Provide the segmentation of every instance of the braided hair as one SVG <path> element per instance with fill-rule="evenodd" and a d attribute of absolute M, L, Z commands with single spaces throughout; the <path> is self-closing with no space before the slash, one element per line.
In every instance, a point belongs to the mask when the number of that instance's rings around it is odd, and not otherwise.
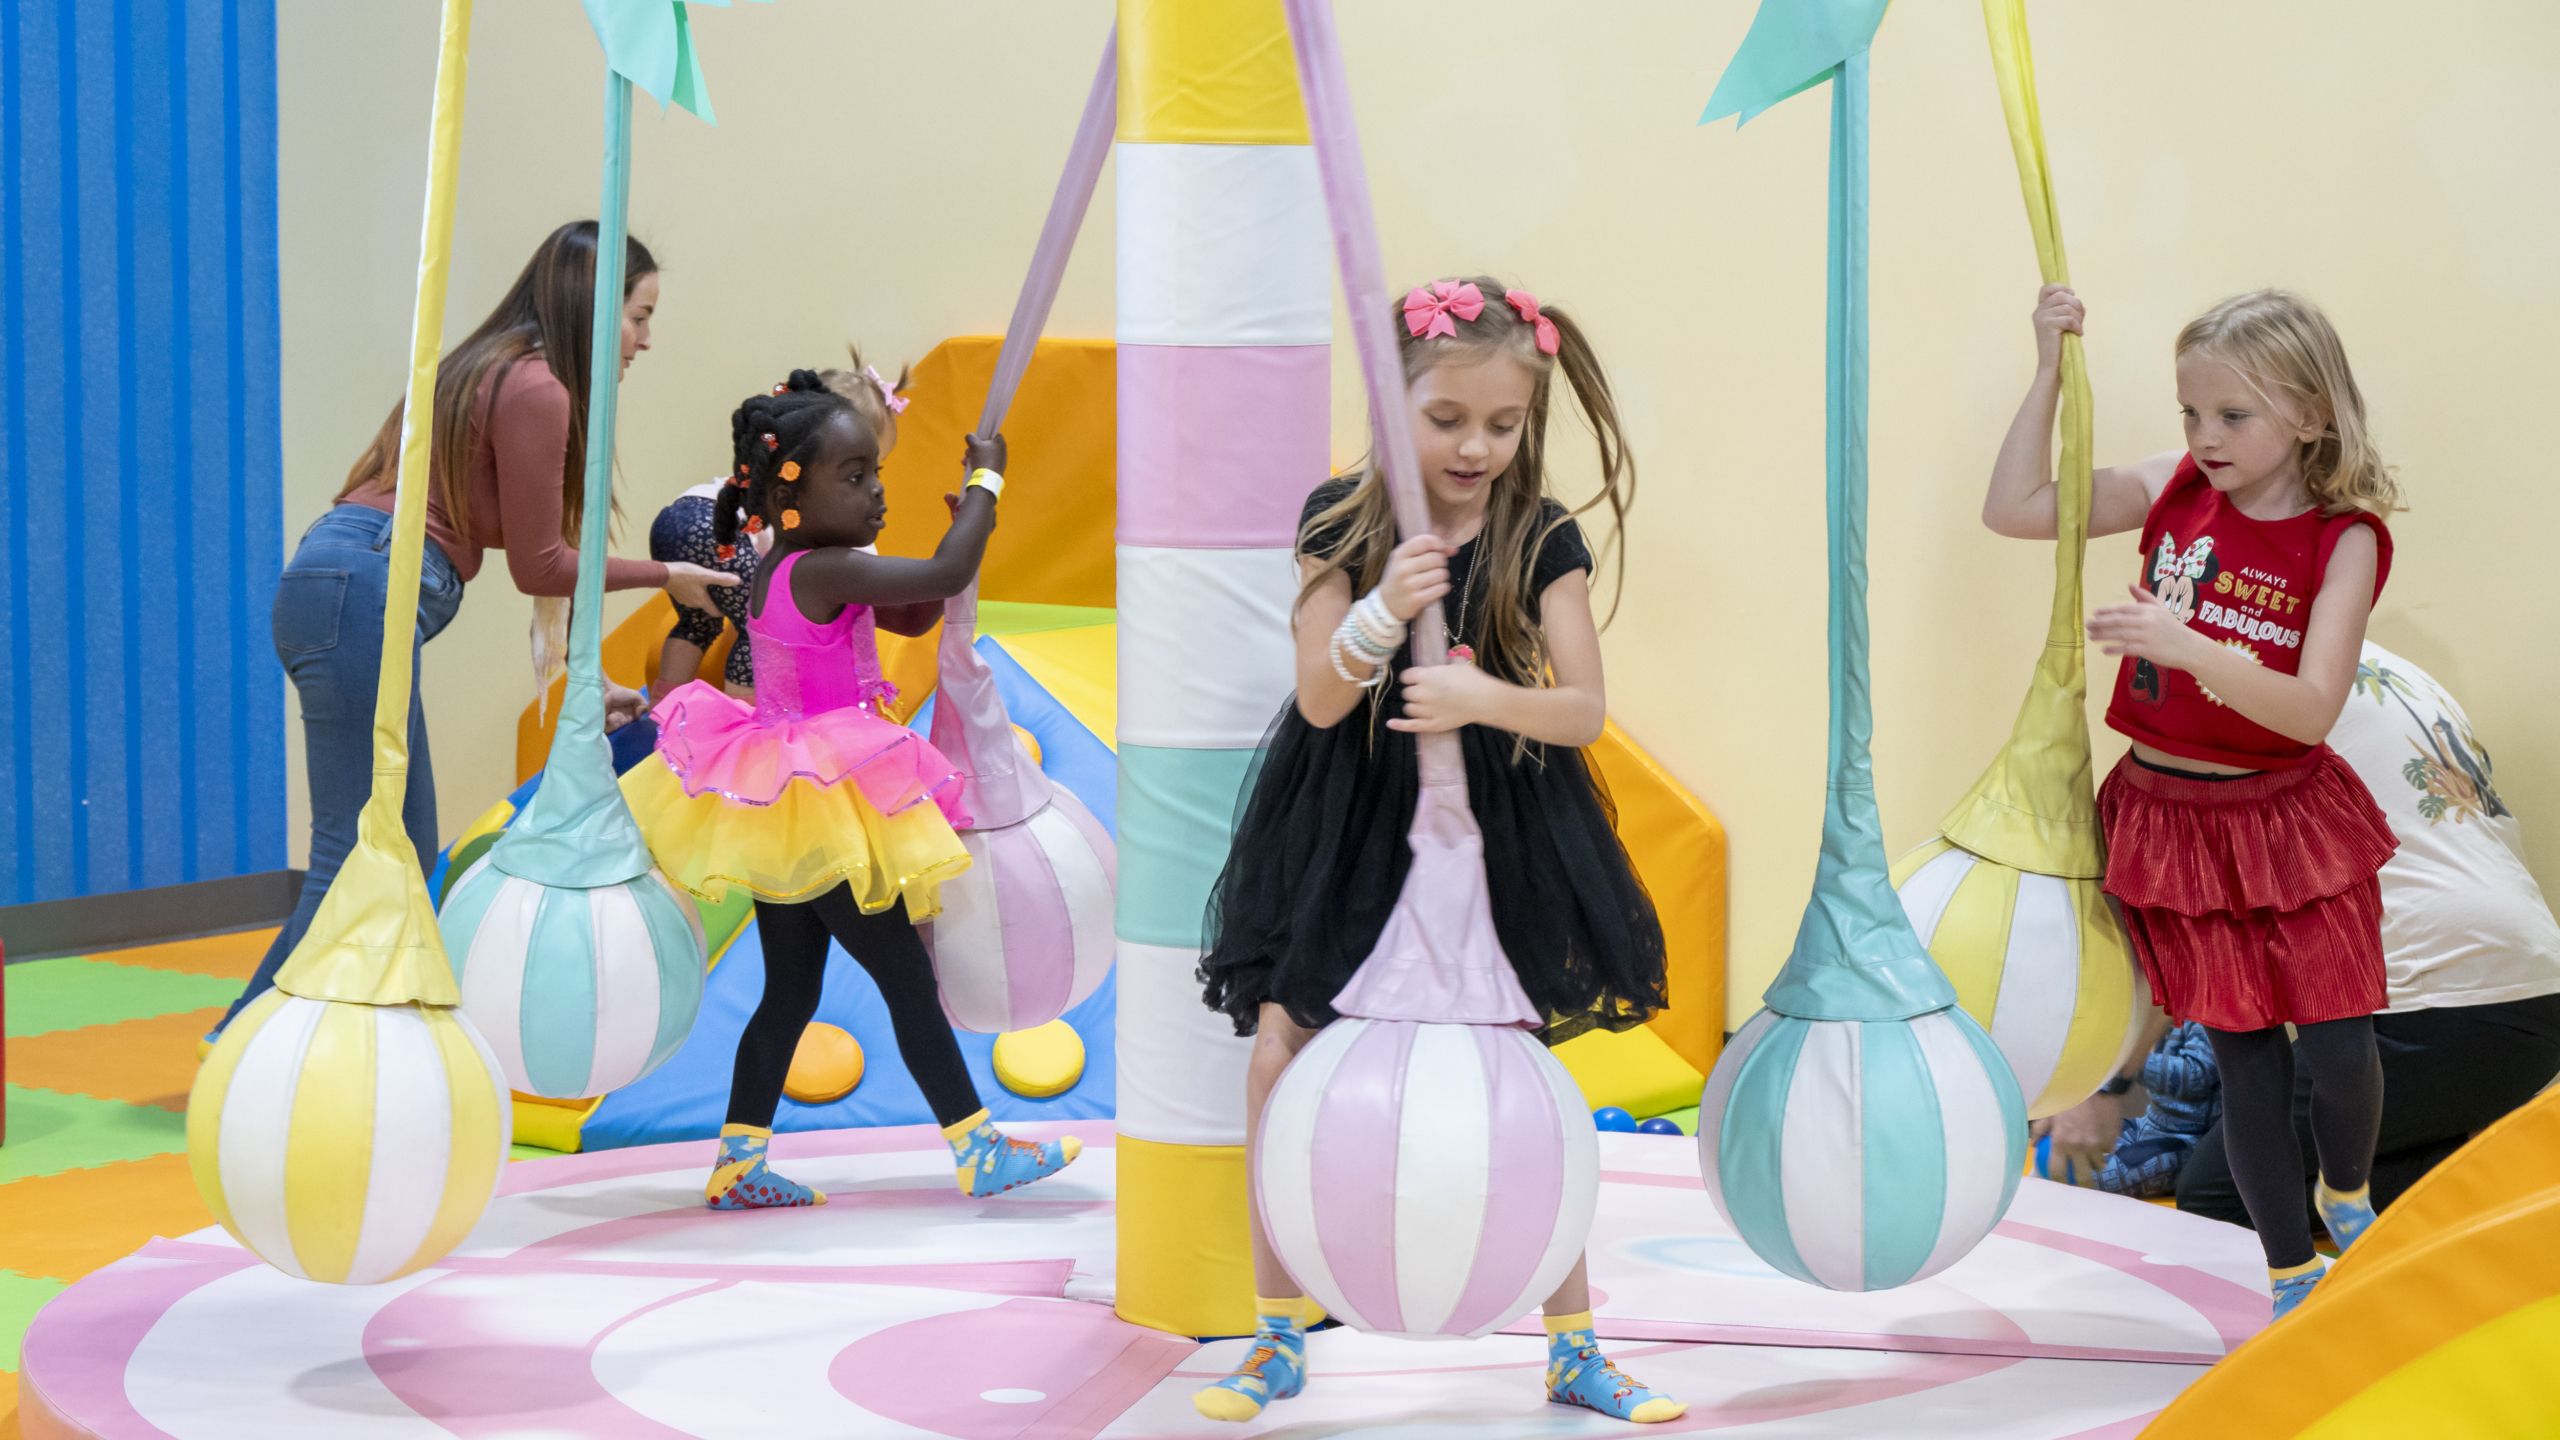
<path fill-rule="evenodd" d="M 799 368 L 769 394 L 750 397 L 732 413 L 733 471 L 714 499 L 714 536 L 722 559 L 732 558 L 738 535 L 761 530 L 775 487 L 796 481 L 821 429 L 838 414 L 860 414 L 845 398 L 827 389 L 817 372 Z"/>

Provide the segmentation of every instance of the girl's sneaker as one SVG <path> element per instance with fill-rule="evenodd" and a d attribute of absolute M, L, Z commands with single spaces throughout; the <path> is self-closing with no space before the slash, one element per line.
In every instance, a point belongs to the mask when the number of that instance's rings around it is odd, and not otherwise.
<path fill-rule="evenodd" d="M 1546 1387 L 1550 1402 L 1580 1406 L 1610 1417 L 1641 1424 L 1660 1423 L 1685 1415 L 1688 1405 L 1652 1391 L 1617 1368 L 1598 1350 L 1591 1311 L 1545 1319 L 1551 1345 Z"/>
<path fill-rule="evenodd" d="M 2313 1196 L 2315 1208 L 2341 1253 L 2372 1226 L 2377 1217 L 2371 1204 L 2369 1184 L 2349 1194 L 2334 1193 L 2323 1180 L 2315 1182 Z"/>
<path fill-rule="evenodd" d="M 1204 1418 L 1240 1423 L 1255 1418 L 1270 1402 L 1294 1397 L 1302 1391 L 1305 1381 L 1304 1334 L 1298 1300 L 1257 1298 L 1257 1331 L 1247 1356 L 1235 1372 L 1194 1394 L 1194 1406 Z"/>
<path fill-rule="evenodd" d="M 2288 1272 L 2270 1271 L 2274 1319 L 2280 1320 L 2287 1316 L 2306 1298 L 2326 1272 L 2327 1262 L 2316 1255 L 2313 1261 Z"/>
<path fill-rule="evenodd" d="M 720 1138 L 721 1149 L 705 1191 L 705 1205 L 716 1210 L 805 1207 L 826 1204 L 826 1195 L 776 1174 L 767 1167 L 766 1154 L 772 1132 L 770 1128 L 730 1124 L 723 1127 Z"/>
<path fill-rule="evenodd" d="M 1011 1139 L 995 1128 L 984 1108 L 975 1115 L 942 1130 L 954 1152 L 958 1187 L 964 1195 L 980 1199 L 1027 1185 L 1063 1169 L 1081 1154 L 1082 1142 L 1072 1135 L 1050 1143 Z"/>

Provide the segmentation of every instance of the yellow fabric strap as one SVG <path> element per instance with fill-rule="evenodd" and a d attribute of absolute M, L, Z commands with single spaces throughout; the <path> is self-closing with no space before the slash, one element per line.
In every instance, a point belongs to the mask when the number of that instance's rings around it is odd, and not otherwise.
<path fill-rule="evenodd" d="M 983 1108 L 972 1116 L 948 1126 L 941 1127 L 941 1132 L 948 1141 L 955 1144 L 960 1142 L 981 1125 L 989 1122 L 992 1113 Z"/>
<path fill-rule="evenodd" d="M 1586 1310 L 1569 1315 L 1542 1317 L 1546 1333 L 1551 1336 L 1580 1331 L 1586 1331 L 1594 1328 L 1594 1311 Z"/>
<path fill-rule="evenodd" d="M 2087 686 L 2081 613 L 2083 568 L 2092 480 L 2091 400 L 2080 336 L 2064 335 L 2061 362 L 2061 457 L 2056 472 L 2058 520 L 2054 594 L 2047 639 L 2008 745 L 1941 823 L 1940 833 L 1970 851 L 2021 871 L 2075 878 L 2101 877 L 2106 857 L 2095 806 L 2093 766 L 2085 709 Z M 2023 0 L 1982 0 L 1992 56 L 2042 275 L 2047 283 L 2068 283 L 2068 270 L 2040 121 Z"/>
<path fill-rule="evenodd" d="M 274 978 L 277 989 L 308 998 L 374 1004 L 420 1003 L 456 1007 L 460 999 L 418 857 L 401 821 L 410 766 L 406 745 L 418 593 L 425 537 L 430 421 L 443 326 L 464 103 L 472 0 L 445 0 L 431 129 L 430 163 L 383 621 L 383 639 L 373 732 L 372 792 L 358 819 L 357 838 L 303 939 Z"/>

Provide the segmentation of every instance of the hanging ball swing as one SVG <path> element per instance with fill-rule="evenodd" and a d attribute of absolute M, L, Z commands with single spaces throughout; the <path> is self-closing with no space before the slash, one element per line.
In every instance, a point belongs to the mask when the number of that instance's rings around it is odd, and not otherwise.
<path fill-rule="evenodd" d="M 2082 612 L 2082 577 L 2092 481 L 2092 406 L 2081 337 L 2063 336 L 2055 582 L 2046 641 L 2007 746 L 1940 824 L 1940 835 L 1896 862 L 1891 877 L 1915 931 L 1953 983 L 1963 1008 L 1987 1029 L 2015 1073 L 2032 1118 L 2045 1118 L 2080 1103 L 2116 1072 L 2138 1038 L 2148 1010 L 2123 923 L 2100 889 L 2106 855 L 2093 792 Z M 2067 266 L 2045 160 L 2022 0 L 1995 0 L 1984 7 L 1995 67 L 2043 278 L 2067 284 Z"/>
<path fill-rule="evenodd" d="M 545 885 L 505 871 L 495 850 L 474 863 L 447 893 L 439 918 L 466 1014 L 476 1023 L 515 1091 L 560 1100 L 603 1095 L 637 1081 L 671 1058 L 689 1034 L 703 996 L 707 945 L 697 905 L 654 870 L 627 882 L 586 888 Z"/>
<path fill-rule="evenodd" d="M 1597 1203 L 1598 1143 L 1586 1102 L 1569 1074 L 1532 1033 L 1544 1020 L 1522 990 L 1493 928 L 1480 833 L 1470 807 L 1458 737 L 1446 731 L 1419 736 L 1421 786 L 1409 835 L 1412 865 L 1376 946 L 1332 1005 L 1341 1015 L 1295 1057 L 1270 1094 L 1249 1156 L 1251 1190 L 1272 1246 L 1291 1276 L 1334 1317 L 1362 1331 L 1408 1338 L 1473 1338 L 1500 1329 L 1552 1295 L 1580 1258 Z M 1422 534 L 1428 522 L 1413 445 L 1370 206 L 1329 6 L 1322 0 L 1289 0 L 1286 7 L 1318 163 L 1324 180 L 1354 337 L 1376 416 L 1380 459 L 1401 532 Z M 1416 664 L 1446 664 L 1446 631 L 1436 601 L 1412 625 Z"/>
<path fill-rule="evenodd" d="M 707 950 L 698 908 L 658 872 L 616 780 L 605 735 L 602 621 L 619 364 L 619 327 L 597 326 L 594 333 L 583 509 L 561 716 L 539 787 L 517 820 L 446 893 L 439 924 L 466 1012 L 489 1039 L 511 1086 L 527 1094 L 560 1100 L 601 1095 L 638 1081 L 674 1055 L 692 1028 L 704 991 Z M 607 47 L 607 116 L 593 313 L 616 314 L 622 306 L 630 161 L 631 56 L 618 53 L 614 34 L 598 30 Z M 704 111 L 698 92 L 679 102 Z"/>
<path fill-rule="evenodd" d="M 1968 1254 L 2004 1216 L 2023 1170 L 2027 1117 L 2011 1068 L 1932 962 L 1889 886 L 1871 770 L 1864 550 L 1866 507 L 1866 193 L 1868 44 L 1885 7 L 1764 2 L 1704 117 L 1752 113 L 1827 78 L 1832 100 L 1827 486 L 1829 604 L 1831 624 L 1829 780 L 1816 882 L 1792 952 L 1757 1012 L 1719 1056 L 1702 1098 L 1697 1136 L 1704 1183 L 1718 1211 L 1760 1259 L 1790 1277 L 1836 1290 L 1865 1291 L 1907 1284 L 1934 1274 Z"/>
<path fill-rule="evenodd" d="M 228 1025 L 199 1070 L 188 1112 L 188 1147 L 195 1180 L 216 1220 L 240 1243 L 287 1275 L 330 1283 L 369 1284 L 396 1279 L 439 1261 L 466 1235 L 493 1192 L 512 1137 L 508 1085 L 487 1045 L 454 1009 L 426 1004 L 376 1005 L 304 998 L 280 988 L 263 994 Z"/>
<path fill-rule="evenodd" d="M 1940 836 L 1897 861 L 1890 875 L 1907 917 L 1931 956 L 1956 988 L 1959 1005 L 1988 1032 L 2014 1072 L 2031 1120 L 2045 1118 L 2078 1104 L 2116 1071 L 2128 1047 L 2138 1041 L 2145 1012 L 2128 936 L 2095 877 L 2057 875 L 2000 864 Z"/>
<path fill-rule="evenodd" d="M 1598 1197 L 1599 1143 L 1576 1082 L 1534 1034 L 1515 1026 L 1346 1018 L 1327 1027 L 1294 1060 L 1269 1097 L 1253 1154 L 1253 1191 L 1272 1244 L 1305 1291 L 1342 1323 L 1370 1333 L 1413 1338 L 1475 1337 L 1500 1329 L 1554 1293 L 1582 1253 Z"/>
<path fill-rule="evenodd" d="M 962 773 L 963 805 L 974 824 L 958 832 L 972 864 L 941 885 L 942 911 L 923 931 L 948 1019 L 961 1030 L 998 1034 L 1030 1030 L 1056 1020 L 1095 992 L 1113 965 L 1116 846 L 1099 822 L 1076 797 L 1048 780 L 1015 735 L 987 664 L 976 650 L 976 585 L 946 603 L 930 739 Z M 979 431 L 994 434 L 999 414 Z"/>
<path fill-rule="evenodd" d="M 306 932 L 264 993 L 227 1024 L 199 1068 L 186 1111 L 191 1175 L 214 1218 L 251 1253 L 293 1277 L 346 1285 L 385 1282 L 435 1264 L 465 1237 L 492 1198 L 512 1136 L 510 1097 L 495 1057 L 462 1014 L 417 857 L 400 818 L 409 780 L 407 743 L 418 588 L 425 541 L 427 429 L 441 334 L 460 138 L 470 0 L 444 0 L 428 184 L 405 413 L 387 563 L 380 672 L 372 728 L 373 784 L 351 847 Z"/>

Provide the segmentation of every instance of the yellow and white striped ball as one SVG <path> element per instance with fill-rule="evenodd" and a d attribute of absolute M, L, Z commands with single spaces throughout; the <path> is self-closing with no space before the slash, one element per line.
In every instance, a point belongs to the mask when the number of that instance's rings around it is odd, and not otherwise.
<path fill-rule="evenodd" d="M 331 1283 L 370 1285 L 413 1273 L 442 1259 L 471 1230 L 492 1196 L 511 1141 L 511 1105 L 505 1080 L 486 1044 L 456 1010 L 415 1004 L 380 1006 L 306 999 L 271 989 L 228 1025 L 200 1068 L 190 1097 L 187 1124 L 190 1165 L 199 1190 L 218 1222 L 245 1247 L 287 1275 Z"/>
<path fill-rule="evenodd" d="M 1911 925 L 1957 990 L 1960 1006 L 1987 1031 L 2012 1068 L 2032 1119 L 2046 1118 L 2078 1104 L 2113 1074 L 2138 1032 L 2143 1013 L 2140 985 L 2125 931 L 2095 879 L 2070 879 L 2024 872 L 1983 858 L 1940 837 L 1903 856 L 1890 873 Z"/>

